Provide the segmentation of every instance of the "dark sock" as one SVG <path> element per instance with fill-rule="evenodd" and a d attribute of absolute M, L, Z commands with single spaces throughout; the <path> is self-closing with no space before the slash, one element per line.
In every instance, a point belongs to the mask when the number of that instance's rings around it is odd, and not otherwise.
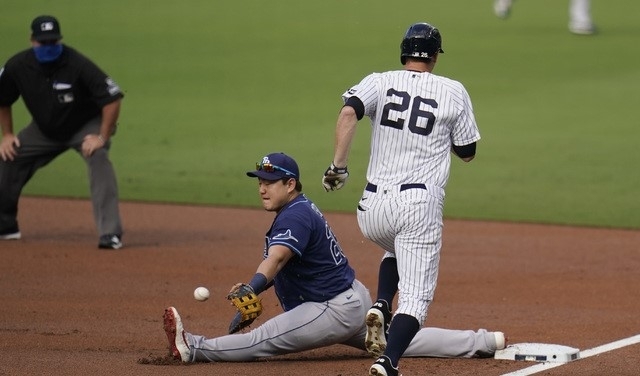
<path fill-rule="evenodd" d="M 388 356 L 393 366 L 397 367 L 399 359 L 404 353 L 420 328 L 420 324 L 416 318 L 412 316 L 404 314 L 397 314 L 393 319 L 390 326 L 387 341 L 387 346 L 384 355 Z"/>
<path fill-rule="evenodd" d="M 398 288 L 399 278 L 397 267 L 397 262 L 396 258 L 384 258 L 380 264 L 379 270 L 378 283 L 377 299 L 385 300 L 388 304 L 391 311 L 393 300 Z"/>

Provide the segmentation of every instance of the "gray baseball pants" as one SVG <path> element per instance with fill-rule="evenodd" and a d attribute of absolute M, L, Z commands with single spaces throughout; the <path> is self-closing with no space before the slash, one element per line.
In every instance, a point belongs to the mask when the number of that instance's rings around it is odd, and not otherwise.
<path fill-rule="evenodd" d="M 89 134 L 99 134 L 101 118 L 97 117 L 91 120 L 67 141 L 56 141 L 45 136 L 33 121 L 17 135 L 21 145 L 18 149 L 17 155 L 13 161 L 0 161 L 0 233 L 18 230 L 17 214 L 18 210 L 18 202 L 23 188 L 32 177 L 37 170 L 45 166 L 55 158 L 70 148 L 75 149 L 82 157 L 81 148 L 84 137 Z M 97 150 L 88 158 L 83 158 L 87 165 L 89 182 L 94 218 L 99 235 L 114 234 L 123 234 L 119 209 L 118 189 L 115 173 L 108 155 L 110 140 L 104 147 Z"/>
<path fill-rule="evenodd" d="M 189 362 L 240 361 L 248 361 L 338 344 L 354 347 L 365 351 L 364 341 L 367 329 L 364 320 L 367 311 L 371 306 L 372 302 L 368 289 L 356 279 L 350 288 L 327 302 L 306 302 L 289 311 L 280 314 L 268 320 L 248 333 L 228 335 L 215 338 L 210 338 L 185 332 L 185 336 L 191 351 Z M 477 331 L 469 330 L 452 330 L 436 328 L 422 328 L 414 338 L 404 355 L 406 357 L 459 357 L 470 358 L 480 352 L 493 353 L 496 348 L 494 334 L 483 329 Z"/>

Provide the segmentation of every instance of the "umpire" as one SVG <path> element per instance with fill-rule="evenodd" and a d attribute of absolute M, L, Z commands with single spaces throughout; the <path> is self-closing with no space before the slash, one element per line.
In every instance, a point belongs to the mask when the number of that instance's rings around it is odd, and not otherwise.
<path fill-rule="evenodd" d="M 9 59 L 0 70 L 0 125 L 2 132 L 0 147 L 0 240 L 20 239 L 21 235 L 17 221 L 18 203 L 22 189 L 36 171 L 70 148 L 75 149 L 87 163 L 94 217 L 100 237 L 98 247 L 104 249 L 118 249 L 122 247 L 122 232 L 116 176 L 108 155 L 110 140 L 115 131 L 123 95 L 117 84 L 89 59 L 70 47 L 61 43 L 62 37 L 58 20 L 54 16 L 38 16 L 32 21 L 31 48 L 18 53 Z M 31 122 L 15 136 L 14 132 L 12 106 L 21 96 L 32 118 Z"/>

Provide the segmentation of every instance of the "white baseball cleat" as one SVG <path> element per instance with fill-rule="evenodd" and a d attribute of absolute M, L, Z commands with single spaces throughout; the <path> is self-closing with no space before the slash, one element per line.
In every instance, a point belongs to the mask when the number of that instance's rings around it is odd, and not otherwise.
<path fill-rule="evenodd" d="M 174 359 L 184 362 L 189 362 L 190 358 L 190 349 L 186 339 L 181 319 L 177 311 L 174 307 L 167 307 L 163 316 L 164 324 L 164 329 L 168 339 L 171 354 Z"/>
<path fill-rule="evenodd" d="M 569 27 L 569 31 L 574 34 L 581 35 L 592 35 L 596 33 L 596 27 L 592 24 L 570 24 Z"/>
<path fill-rule="evenodd" d="M 500 18 L 505 19 L 509 17 L 511 8 L 513 3 L 513 0 L 495 0 L 494 5 L 494 12 L 496 16 Z"/>

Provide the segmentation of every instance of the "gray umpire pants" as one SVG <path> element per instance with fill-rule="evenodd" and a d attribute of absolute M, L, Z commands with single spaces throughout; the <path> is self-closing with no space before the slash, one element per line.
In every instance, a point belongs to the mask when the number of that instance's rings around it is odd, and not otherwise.
<path fill-rule="evenodd" d="M 45 166 L 59 155 L 71 148 L 75 149 L 82 157 L 86 163 L 87 167 L 94 218 L 99 235 L 114 234 L 122 235 L 122 228 L 119 210 L 118 188 L 115 173 L 108 155 L 110 141 L 106 143 L 104 147 L 97 150 L 88 158 L 82 156 L 81 147 L 84 137 L 89 134 L 99 134 L 101 117 L 97 117 L 91 120 L 67 141 L 56 141 L 45 136 L 33 122 L 17 134 L 21 145 L 17 150 L 17 155 L 13 161 L 3 161 L 0 157 L 0 233 L 5 233 L 18 231 L 17 215 L 18 211 L 18 202 L 23 188 L 38 169 Z"/>

